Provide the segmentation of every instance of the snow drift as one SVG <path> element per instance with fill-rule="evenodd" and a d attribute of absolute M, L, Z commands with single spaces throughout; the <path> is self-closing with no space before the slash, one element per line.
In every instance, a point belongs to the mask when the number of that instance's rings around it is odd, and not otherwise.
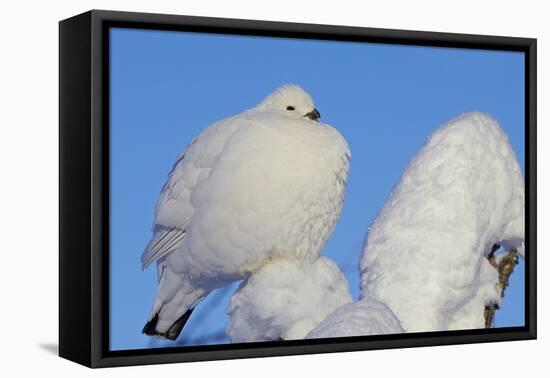
<path fill-rule="evenodd" d="M 377 335 L 395 333 L 402 333 L 403 331 L 399 321 L 395 316 L 389 307 L 382 303 L 374 300 L 364 300 L 356 302 L 345 304 L 330 314 L 313 329 L 305 338 L 324 338 L 354 336 L 358 336 Z"/>
<path fill-rule="evenodd" d="M 495 120 L 486 114 L 475 112 L 462 115 L 439 128 L 411 161 L 394 190 L 369 229 L 361 258 L 361 297 L 386 303 L 399 320 L 406 332 L 475 328 L 484 328 L 483 305 L 500 303 L 500 293 L 497 287 L 498 275 L 486 258 L 494 244 L 501 244 L 507 249 L 523 250 L 524 230 L 524 183 L 517 160 L 504 132 Z"/>
<path fill-rule="evenodd" d="M 227 312 L 231 317 L 226 329 L 226 333 L 232 342 L 246 342 L 285 339 L 301 339 L 331 312 L 352 300 L 347 282 L 343 274 L 336 265 L 326 257 L 321 257 L 311 263 L 296 259 L 278 258 L 270 261 L 244 281 L 237 292 L 232 296 Z"/>

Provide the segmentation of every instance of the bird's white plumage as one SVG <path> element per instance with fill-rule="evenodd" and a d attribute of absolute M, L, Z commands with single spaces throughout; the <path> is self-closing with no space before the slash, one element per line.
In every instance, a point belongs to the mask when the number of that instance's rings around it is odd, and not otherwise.
<path fill-rule="evenodd" d="M 217 158 L 221 153 L 225 143 L 240 125 L 238 115 L 213 124 L 205 130 L 190 143 L 178 157 L 163 187 L 155 209 L 155 219 L 153 227 L 153 236 L 149 244 L 144 251 L 141 259 L 144 268 L 176 249 L 181 245 L 182 238 L 170 246 L 170 237 L 163 237 L 165 233 L 172 235 L 186 233 L 195 209 L 191 202 L 191 194 L 195 187 L 208 176 Z"/>
<path fill-rule="evenodd" d="M 151 316 L 160 311 L 159 316 L 164 325 L 176 319 L 188 309 L 189 301 L 179 299 L 197 295 L 187 293 L 194 289 L 203 294 L 190 305 L 194 306 L 211 290 L 257 269 L 270 257 L 289 256 L 307 261 L 313 261 L 330 235 L 341 212 L 347 175 L 350 153 L 344 138 L 331 126 L 314 121 L 307 116 L 315 109 L 311 97 L 298 86 L 287 85 L 278 89 L 254 108 L 211 125 L 195 138 L 179 156 L 163 188 L 157 204 L 153 229 L 154 234 L 142 257 L 144 267 L 157 260 L 159 268 L 159 288 Z M 182 289 L 185 295 L 173 290 L 179 280 L 186 282 Z M 167 327 L 159 323 L 157 330 L 163 332 Z M 170 272 L 171 279 L 162 277 L 163 272 Z M 180 305 L 172 305 L 177 297 Z"/>

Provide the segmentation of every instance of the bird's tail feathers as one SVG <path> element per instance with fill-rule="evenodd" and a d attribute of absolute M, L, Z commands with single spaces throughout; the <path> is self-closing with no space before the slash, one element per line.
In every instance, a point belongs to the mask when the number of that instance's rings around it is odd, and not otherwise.
<path fill-rule="evenodd" d="M 159 319 L 158 312 L 145 325 L 141 332 L 149 336 L 157 336 L 164 339 L 176 340 L 183 328 L 187 322 L 194 309 L 195 308 L 190 308 L 164 332 L 160 332 L 156 329 Z"/>
<path fill-rule="evenodd" d="M 164 265 L 155 300 L 150 317 L 143 328 L 142 333 L 151 336 L 156 336 L 174 341 L 178 336 L 189 319 L 194 309 L 210 292 L 213 288 L 203 285 L 201 285 L 185 276 L 175 273 L 168 267 Z"/>

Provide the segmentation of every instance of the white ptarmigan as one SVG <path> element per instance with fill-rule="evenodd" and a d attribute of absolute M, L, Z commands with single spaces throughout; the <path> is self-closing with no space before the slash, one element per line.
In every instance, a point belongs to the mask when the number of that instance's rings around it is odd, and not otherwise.
<path fill-rule="evenodd" d="M 157 261 L 159 286 L 149 320 L 143 329 L 143 333 L 173 340 L 178 336 L 193 310 L 212 290 L 244 277 L 260 268 L 272 258 L 289 256 L 306 261 L 314 261 L 333 230 L 340 215 L 344 198 L 350 154 L 347 143 L 337 130 L 330 126 L 319 122 L 320 115 L 309 95 L 297 85 L 284 85 L 268 96 L 254 108 L 212 124 L 197 136 L 178 157 L 163 187 L 156 206 L 152 237 L 140 258 L 144 268 Z"/>

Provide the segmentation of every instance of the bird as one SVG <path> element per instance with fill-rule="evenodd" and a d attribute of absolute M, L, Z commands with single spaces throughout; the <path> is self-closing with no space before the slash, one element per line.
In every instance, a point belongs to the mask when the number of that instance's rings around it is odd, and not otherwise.
<path fill-rule="evenodd" d="M 291 257 L 310 263 L 319 257 L 321 249 L 333 231 L 342 211 L 351 154 L 346 140 L 335 128 L 319 121 L 321 116 L 309 94 L 297 84 L 286 84 L 276 89 L 254 107 L 214 123 L 198 134 L 178 156 L 162 188 L 155 208 L 152 235 L 141 256 L 142 270 L 156 262 L 158 286 L 151 312 L 142 332 L 147 335 L 170 340 L 176 340 L 196 306 L 213 290 L 243 279 L 278 257 Z"/>

